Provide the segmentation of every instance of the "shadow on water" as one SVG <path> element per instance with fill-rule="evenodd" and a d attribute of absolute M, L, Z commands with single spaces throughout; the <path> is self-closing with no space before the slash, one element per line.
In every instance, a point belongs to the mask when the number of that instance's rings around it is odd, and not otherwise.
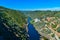
<path fill-rule="evenodd" d="M 28 28 L 29 40 L 40 40 L 40 35 L 34 27 L 33 24 L 29 23 L 28 26 Z M 28 18 L 28 22 L 32 19 Z"/>

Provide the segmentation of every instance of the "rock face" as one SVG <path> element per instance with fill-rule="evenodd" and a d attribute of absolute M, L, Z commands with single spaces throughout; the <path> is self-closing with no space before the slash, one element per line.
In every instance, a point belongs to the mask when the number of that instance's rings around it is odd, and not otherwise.
<path fill-rule="evenodd" d="M 34 18 L 34 22 L 40 22 L 40 19 L 36 18 L 35 20 Z"/>

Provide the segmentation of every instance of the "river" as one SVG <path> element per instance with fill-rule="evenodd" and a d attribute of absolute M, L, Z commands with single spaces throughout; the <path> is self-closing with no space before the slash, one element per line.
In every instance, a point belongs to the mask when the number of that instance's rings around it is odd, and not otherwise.
<path fill-rule="evenodd" d="M 28 21 L 28 28 L 29 40 L 40 40 L 40 35 L 39 34 L 34 27 L 33 24 L 30 23 L 31 18 L 29 16 Z"/>

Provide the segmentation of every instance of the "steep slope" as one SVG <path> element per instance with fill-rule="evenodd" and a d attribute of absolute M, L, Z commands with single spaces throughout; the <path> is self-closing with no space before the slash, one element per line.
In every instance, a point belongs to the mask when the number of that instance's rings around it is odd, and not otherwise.
<path fill-rule="evenodd" d="M 20 40 L 27 40 L 27 35 L 26 34 L 27 33 L 24 25 L 26 24 L 26 20 L 25 19 L 26 19 L 25 15 L 19 11 L 10 9 L 0 6 L 0 23 L 5 26 L 2 26 L 0 25 L 1 29 L 0 30 L 3 30 L 4 32 L 7 33 L 7 32 L 5 32 L 5 28 L 4 27 L 6 27 L 7 30 L 6 31 L 8 31 L 11 32 L 9 34 L 11 33 L 14 34 L 16 37 L 18 37 Z M 6 40 L 9 40 L 10 37 L 12 38 L 12 36 L 9 36 L 9 39 L 8 36 L 6 37 Z M 4 35 L 3 31 L 2 33 Z M 2 29 L 3 27 L 4 29 Z M 7 34 L 6 34 L 7 35 Z M 14 39 L 15 40 L 15 39 Z M 16 40 L 17 40 L 17 39 Z"/>

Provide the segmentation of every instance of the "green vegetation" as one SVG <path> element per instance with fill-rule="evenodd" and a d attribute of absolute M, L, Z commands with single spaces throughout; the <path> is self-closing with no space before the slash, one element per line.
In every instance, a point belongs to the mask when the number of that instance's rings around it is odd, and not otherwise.
<path fill-rule="evenodd" d="M 33 24 L 34 24 L 34 20 L 31 20 L 30 23 Z"/>
<path fill-rule="evenodd" d="M 56 35 L 53 34 L 50 36 L 54 37 Z"/>
<path fill-rule="evenodd" d="M 60 11 L 54 11 L 46 10 L 48 11 L 43 11 L 39 10 L 41 11 L 38 10 L 36 11 L 24 11 L 23 13 L 27 16 L 29 16 L 34 19 L 35 18 L 42 18 L 51 17 L 55 17 L 53 16 L 58 17 L 60 18 L 59 14 L 60 16 Z"/>
<path fill-rule="evenodd" d="M 43 18 L 47 17 L 56 16 L 54 15 L 58 12 L 56 11 L 52 11 L 46 10 L 48 11 L 28 11 L 24 12 L 25 14 L 26 15 L 31 17 L 32 18 Z"/>
<path fill-rule="evenodd" d="M 37 11 L 26 11 L 22 12 L 28 17 L 28 16 L 32 18 L 32 21 L 31 22 L 34 26 L 36 30 L 40 33 L 40 32 L 46 34 L 45 36 L 49 34 L 54 33 L 53 31 L 54 29 L 54 31 L 56 31 L 60 33 L 60 28 L 57 28 L 56 30 L 57 25 L 60 24 L 60 11 L 53 11 L 49 10 L 45 11 L 41 10 L 43 11 L 39 10 L 35 10 Z M 34 23 L 34 19 L 36 18 L 39 18 L 40 22 L 38 22 Z M 53 34 L 49 36 L 53 37 L 56 35 Z M 49 29 L 44 29 L 47 28 Z M 51 29 L 52 29 L 53 29 L 52 31 Z M 52 28 L 50 28 L 50 27 L 51 27 Z M 47 39 L 48 39 L 48 38 L 47 37 Z"/>
<path fill-rule="evenodd" d="M 57 24 L 53 25 L 55 24 L 52 24 L 52 28 L 56 28 L 57 26 Z"/>
<path fill-rule="evenodd" d="M 27 40 L 27 36 L 26 33 L 27 33 L 24 25 L 26 24 L 26 20 L 25 19 L 26 19 L 25 15 L 19 11 L 10 9 L 0 6 L 0 26 L 1 26 L 1 28 L 0 28 L 0 34 L 3 34 L 4 35 L 4 33 L 1 30 L 3 30 L 2 27 L 4 28 L 4 26 L 7 27 L 10 32 L 14 33 L 16 35 L 16 34 L 19 35 L 17 37 L 19 37 L 20 40 Z M 9 38 L 13 36 L 8 36 L 6 35 L 6 37 L 7 39 L 6 40 L 11 40 Z M 4 29 L 5 32 L 5 29 Z M 2 25 L 2 24 L 4 24 Z M 3 26 L 3 25 L 5 25 Z"/>
<path fill-rule="evenodd" d="M 32 19 L 30 22 L 35 26 L 33 27 L 38 28 L 38 30 L 36 31 L 38 31 L 43 28 L 48 28 L 45 26 L 47 23 L 47 26 L 50 25 L 51 22 L 55 21 L 53 20 L 57 21 L 56 25 L 53 25 L 52 23 L 52 28 L 56 28 L 57 24 L 59 24 L 60 22 L 59 20 L 56 20 L 60 18 L 60 11 L 48 11 L 50 10 L 44 11 L 22 11 L 10 9 L 0 6 L 0 27 L 1 25 L 0 30 L 0 35 L 6 33 L 3 31 L 6 31 L 2 28 L 6 27 L 8 30 L 8 31 L 13 33 L 14 35 L 15 33 L 15 37 L 17 34 L 17 37 L 21 40 L 27 40 L 27 33 L 25 28 L 26 24 L 25 26 L 26 22 L 27 24 L 26 19 L 29 17 L 33 18 Z M 47 29 L 45 29 L 41 31 L 44 33 L 49 34 L 51 33 L 51 30 Z M 36 18 L 38 18 L 42 21 L 40 22 L 34 23 L 34 20 L 32 20 Z M 47 20 L 47 17 L 51 17 L 49 18 L 54 17 L 56 18 L 51 20 L 50 21 L 50 22 Z M 9 36 L 6 35 L 7 40 L 9 40 L 10 37 L 13 37 L 9 35 Z M 57 27 L 57 32 L 59 32 L 60 34 L 60 26 L 58 29 Z M 52 38 L 54 35 L 53 33 Z M 2 26 L 3 25 L 5 26 Z M 7 37 L 8 37 L 8 38 L 7 39 Z"/>
<path fill-rule="evenodd" d="M 43 29 L 43 33 L 50 34 L 51 33 L 51 29 L 50 31 L 47 27 L 47 29 Z"/>
<path fill-rule="evenodd" d="M 58 27 L 57 29 L 57 33 L 58 31 L 60 34 L 60 27 Z"/>

